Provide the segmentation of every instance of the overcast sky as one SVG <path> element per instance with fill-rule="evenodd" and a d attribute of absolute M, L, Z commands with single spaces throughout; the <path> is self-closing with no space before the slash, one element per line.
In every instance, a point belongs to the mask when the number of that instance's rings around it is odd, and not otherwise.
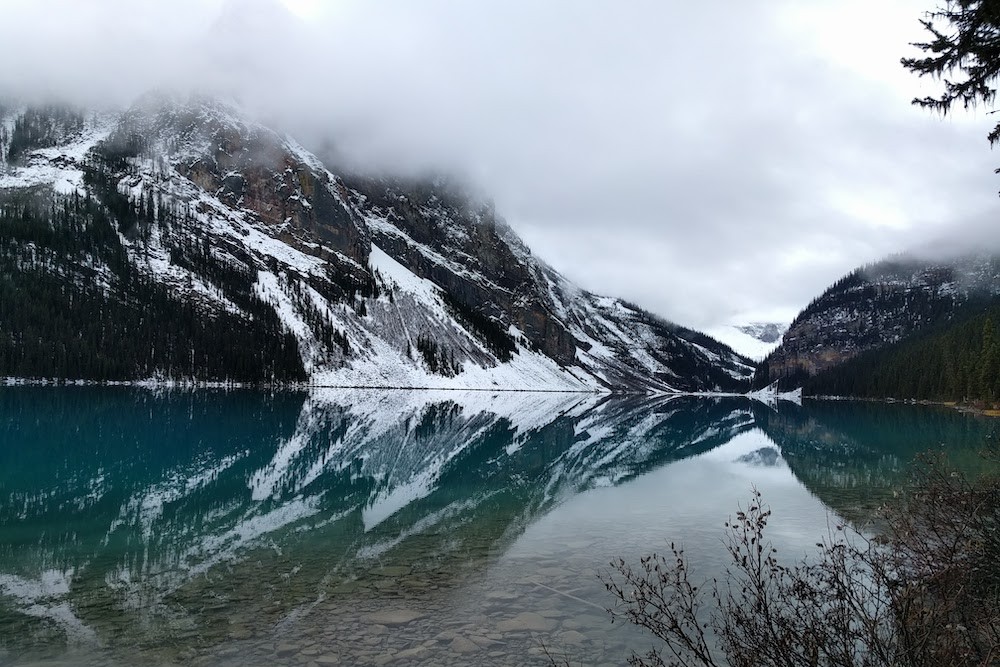
<path fill-rule="evenodd" d="M 1000 152 L 992 153 L 985 137 L 994 119 L 982 111 L 942 119 L 909 104 L 913 97 L 938 90 L 903 71 L 898 58 L 914 53 L 907 43 L 922 38 L 918 19 L 934 2 L 883 0 L 766 0 L 724 3 L 683 3 L 664 0 L 384 0 L 285 0 L 289 13 L 263 0 L 0 0 L 5 46 L 0 65 L 0 91 L 61 94 L 81 101 L 121 103 L 153 86 L 222 89 L 318 149 L 325 145 L 346 161 L 396 170 L 431 168 L 452 170 L 495 200 L 497 209 L 543 259 L 589 290 L 627 298 L 686 326 L 711 327 L 733 320 L 788 319 L 836 278 L 858 265 L 913 246 L 936 247 L 942 238 L 996 238 Z"/>

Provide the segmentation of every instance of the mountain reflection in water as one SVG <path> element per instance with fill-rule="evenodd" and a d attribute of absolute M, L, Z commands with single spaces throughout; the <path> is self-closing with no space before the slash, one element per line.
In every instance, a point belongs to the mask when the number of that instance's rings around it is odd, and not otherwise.
<path fill-rule="evenodd" d="M 309 394 L 201 391 L 157 394 L 135 389 L 13 388 L 0 390 L 0 643 L 12 656 L 76 645 L 182 659 L 192 651 L 271 633 L 317 606 L 424 594 L 427 590 L 460 592 L 501 561 L 517 561 L 536 537 L 532 530 L 587 504 L 597 489 L 639 489 L 651 473 L 683 460 L 721 460 L 757 475 L 792 475 L 831 509 L 850 512 L 898 483 L 916 452 L 941 443 L 970 452 L 992 435 L 992 422 L 952 412 L 900 406 L 811 403 L 770 408 L 739 398 L 609 396 L 500 392 L 314 391 Z M 601 542 L 568 519 L 545 529 L 586 556 L 607 562 L 608 554 L 587 545 Z M 631 549 L 687 536 L 639 533 Z M 619 515 L 643 512 L 641 496 L 626 506 L 612 503 Z M 678 488 L 698 478 L 694 472 L 670 483 Z M 601 508 L 589 508 L 590 520 L 601 514 Z M 708 494 L 711 480 L 696 482 Z M 671 499 L 675 506 L 697 499 Z M 737 498 L 748 489 L 729 489 Z"/>

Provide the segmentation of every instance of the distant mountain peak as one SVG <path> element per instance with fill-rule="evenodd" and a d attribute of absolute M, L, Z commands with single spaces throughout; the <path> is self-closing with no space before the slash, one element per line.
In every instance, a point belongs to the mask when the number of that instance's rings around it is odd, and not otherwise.
<path fill-rule="evenodd" d="M 780 342 L 781 338 L 788 329 L 790 325 L 786 324 L 769 322 L 754 322 L 735 326 L 736 329 L 762 342 L 770 344 L 772 343 L 776 344 Z"/>
<path fill-rule="evenodd" d="M 707 331 L 709 335 L 730 347 L 736 352 L 751 360 L 760 361 L 766 357 L 771 351 L 777 347 L 788 328 L 787 324 L 768 322 L 752 322 L 743 324 L 734 324 L 712 328 Z"/>

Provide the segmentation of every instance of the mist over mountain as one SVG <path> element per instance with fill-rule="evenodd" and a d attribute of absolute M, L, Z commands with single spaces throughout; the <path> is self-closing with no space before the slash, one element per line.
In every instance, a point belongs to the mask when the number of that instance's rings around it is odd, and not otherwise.
<path fill-rule="evenodd" d="M 0 62 L 0 92 L 31 104 L 58 98 L 90 108 L 126 107 L 148 90 L 193 91 L 236 101 L 256 121 L 291 135 L 338 172 L 447 173 L 494 200 L 513 229 L 549 263 L 586 290 L 611 292 L 675 321 L 702 328 L 752 321 L 787 321 L 834 278 L 857 265 L 933 240 L 972 238 L 977 229 L 987 238 L 997 188 L 979 120 L 957 117 L 944 124 L 908 104 L 922 89 L 898 64 L 920 34 L 919 9 L 902 0 L 884 3 L 864 26 L 843 25 L 850 12 L 833 1 L 739 6 L 721 16 L 702 6 L 643 1 L 616 6 L 604 3 L 454 2 L 265 2 L 194 0 L 136 5 L 122 0 L 0 0 L 8 52 L 27 55 Z M 851 53 L 823 37 L 831 26 L 858 31 Z M 703 54 L 692 68 L 677 66 L 690 52 Z M 737 115 L 731 111 L 735 100 L 754 100 Z M 738 68 L 723 54 L 742 53 Z"/>

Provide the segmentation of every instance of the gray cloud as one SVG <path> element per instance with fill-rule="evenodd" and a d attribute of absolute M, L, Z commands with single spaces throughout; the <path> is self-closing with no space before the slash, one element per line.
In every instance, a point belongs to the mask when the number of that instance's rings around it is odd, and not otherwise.
<path fill-rule="evenodd" d="M 941 120 L 909 106 L 909 99 L 926 90 L 897 64 L 919 32 L 920 4 L 886 0 L 879 11 L 857 14 L 865 3 L 762 1 L 731 4 L 723 11 L 702 3 L 576 0 L 569 2 L 423 0 L 315 2 L 316 14 L 300 22 L 267 1 L 0 0 L 8 52 L 19 56 L 0 63 L 0 90 L 62 94 L 78 99 L 121 103 L 153 86 L 191 86 L 236 95 L 258 113 L 349 165 L 406 171 L 431 167 L 452 170 L 495 198 L 498 209 L 543 258 L 590 290 L 624 296 L 683 324 L 708 327 L 736 317 L 790 317 L 828 284 L 855 266 L 908 247 L 934 245 L 939 238 L 991 240 L 999 185 L 984 136 L 991 124 L 986 116 Z"/>

